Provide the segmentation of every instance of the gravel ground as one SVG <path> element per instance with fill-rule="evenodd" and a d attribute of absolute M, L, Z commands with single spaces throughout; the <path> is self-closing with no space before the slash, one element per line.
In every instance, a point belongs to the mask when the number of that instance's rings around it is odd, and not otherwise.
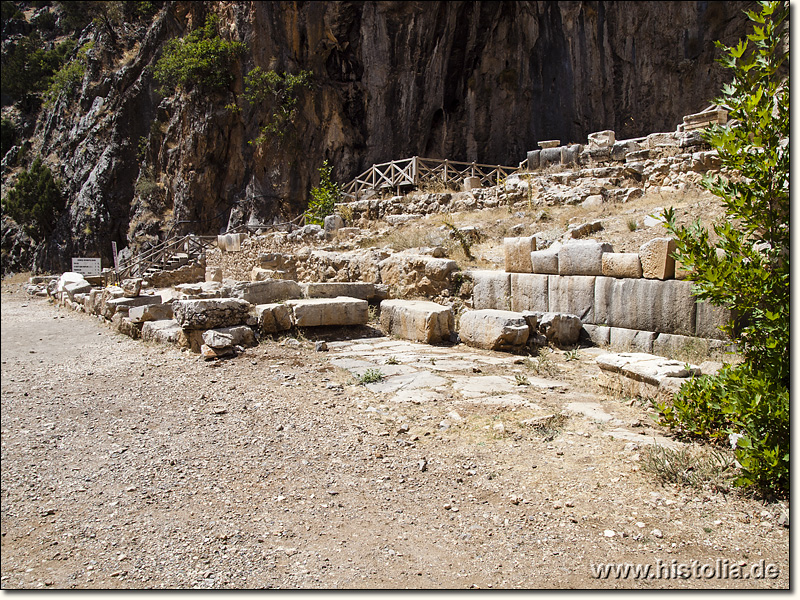
<path fill-rule="evenodd" d="M 2 289 L 2 588 L 491 588 L 789 588 L 789 531 L 777 523 L 782 508 L 734 493 L 663 485 L 639 469 L 640 448 L 609 435 L 610 423 L 576 413 L 546 435 L 519 422 L 576 403 L 595 403 L 619 422 L 645 435 L 664 435 L 641 404 L 607 397 L 596 383 L 597 368 L 588 349 L 576 357 L 554 352 L 552 377 L 565 385 L 552 389 L 524 388 L 521 401 L 491 402 L 453 393 L 438 398 L 399 403 L 358 383 L 351 373 L 333 364 L 337 351 L 315 352 L 312 342 L 293 349 L 270 340 L 230 361 L 206 362 L 191 354 L 127 339 L 95 319 L 25 296 L 18 283 L 6 281 Z M 666 578 L 667 566 L 656 579 L 593 578 L 592 564 L 604 563 L 713 565 L 718 559 L 727 564 L 773 565 L 778 578 Z M 482 367 L 485 376 L 502 375 L 507 364 Z"/>

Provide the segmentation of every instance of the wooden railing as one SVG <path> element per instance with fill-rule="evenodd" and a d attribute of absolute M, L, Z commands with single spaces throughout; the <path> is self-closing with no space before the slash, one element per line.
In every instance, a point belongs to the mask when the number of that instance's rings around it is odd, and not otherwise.
<path fill-rule="evenodd" d="M 368 190 L 396 189 L 402 186 L 419 186 L 440 184 L 447 188 L 460 189 L 467 177 L 479 177 L 482 186 L 491 186 L 498 185 L 509 175 L 518 171 L 518 167 L 452 161 L 445 159 L 434 159 L 415 156 L 413 157 L 374 165 L 343 187 L 343 194 L 346 199 L 353 200 L 358 198 L 359 194 Z"/>
<path fill-rule="evenodd" d="M 150 267 L 164 267 L 169 259 L 178 253 L 186 253 L 190 260 L 204 253 L 206 249 L 216 246 L 216 236 L 200 236 L 189 234 L 189 235 L 172 237 L 127 261 L 121 261 L 114 271 L 113 280 L 118 283 L 124 279 L 134 277 L 141 277 Z"/>

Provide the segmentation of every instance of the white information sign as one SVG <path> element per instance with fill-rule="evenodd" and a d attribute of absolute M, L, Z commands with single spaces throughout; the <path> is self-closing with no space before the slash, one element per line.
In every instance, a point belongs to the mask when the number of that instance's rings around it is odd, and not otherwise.
<path fill-rule="evenodd" d="M 101 275 L 101 258 L 72 258 L 72 271 L 86 276 Z"/>

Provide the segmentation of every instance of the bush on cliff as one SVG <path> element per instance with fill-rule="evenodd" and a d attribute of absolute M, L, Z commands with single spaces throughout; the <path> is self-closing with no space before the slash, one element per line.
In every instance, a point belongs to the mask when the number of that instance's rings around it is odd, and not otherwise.
<path fill-rule="evenodd" d="M 14 187 L 8 192 L 7 196 L 3 201 L 3 212 L 16 221 L 30 237 L 37 241 L 42 241 L 53 230 L 58 217 L 65 207 L 65 198 L 61 190 L 61 183 L 54 178 L 49 168 L 42 163 L 41 159 L 37 158 L 29 169 L 20 173 Z"/>

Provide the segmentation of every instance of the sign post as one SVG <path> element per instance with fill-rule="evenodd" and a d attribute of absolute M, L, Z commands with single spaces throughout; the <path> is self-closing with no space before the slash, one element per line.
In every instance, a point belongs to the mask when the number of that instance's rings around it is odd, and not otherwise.
<path fill-rule="evenodd" d="M 72 271 L 85 276 L 95 276 L 101 274 L 101 258 L 72 258 Z"/>
<path fill-rule="evenodd" d="M 115 271 L 119 269 L 118 264 L 118 258 L 117 245 L 115 241 L 112 241 L 112 251 Z"/>

